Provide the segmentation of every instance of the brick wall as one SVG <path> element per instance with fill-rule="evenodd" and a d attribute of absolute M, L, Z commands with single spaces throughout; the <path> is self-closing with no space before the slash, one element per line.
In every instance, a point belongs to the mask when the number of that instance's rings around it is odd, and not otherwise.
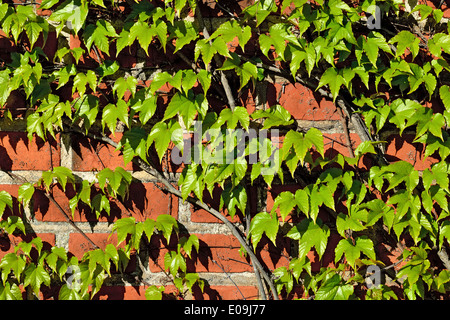
<path fill-rule="evenodd" d="M 198 236 L 201 249 L 188 262 L 188 271 L 197 272 L 208 283 L 204 299 L 229 299 L 256 298 L 258 294 L 255 278 L 248 260 L 239 254 L 239 243 L 231 234 L 226 226 L 206 212 L 160 190 L 154 182 L 153 177 L 130 164 L 124 167 L 121 155 L 111 147 L 97 142 L 67 134 L 59 134 L 45 142 L 39 138 L 27 139 L 24 119 L 12 122 L 2 118 L 0 124 L 0 190 L 5 190 L 15 196 L 15 206 L 18 213 L 17 193 L 19 185 L 25 181 L 34 182 L 41 177 L 42 171 L 49 170 L 56 166 L 64 166 L 70 169 L 81 179 L 94 180 L 96 171 L 107 167 L 113 169 L 120 165 L 133 174 L 135 180 L 131 185 L 129 199 L 123 204 L 111 203 L 111 215 L 98 218 L 86 208 L 74 211 L 73 222 L 101 247 L 116 242 L 116 236 L 110 236 L 113 223 L 117 218 L 131 214 L 138 220 L 155 217 L 160 214 L 169 214 L 176 218 L 185 230 Z M 249 113 L 258 108 L 265 108 L 278 103 L 284 106 L 293 116 L 300 127 L 306 130 L 312 127 L 320 129 L 325 137 L 325 155 L 331 157 L 339 153 L 348 156 L 349 152 L 340 116 L 334 105 L 300 84 L 286 84 L 284 78 L 267 78 L 267 84 L 258 86 L 255 91 L 244 93 L 241 98 L 242 105 L 248 108 Z M 26 239 L 36 236 L 40 236 L 47 246 L 61 246 L 79 258 L 92 247 L 85 238 L 76 231 L 54 205 L 41 193 L 37 192 L 25 212 L 27 232 Z M 423 160 L 423 146 L 412 142 L 414 135 L 387 134 L 382 139 L 387 141 L 386 152 L 390 161 L 407 160 L 419 170 L 427 169 L 435 160 L 431 157 Z M 130 275 L 124 283 L 116 274 L 106 281 L 105 287 L 95 296 L 99 299 L 144 299 L 145 287 L 136 282 L 132 275 L 137 263 L 135 258 L 126 269 Z M 173 288 L 162 270 L 165 250 L 158 237 L 153 237 L 147 271 L 141 276 L 148 284 L 167 285 L 168 291 Z M 275 196 L 281 192 L 298 188 L 294 183 L 282 186 L 274 185 L 267 190 L 257 184 L 251 192 L 250 205 L 252 213 L 265 209 L 271 209 Z M 122 66 L 132 68 L 143 64 L 150 69 L 158 66 L 165 61 L 175 64 L 184 63 L 172 55 L 163 58 L 159 52 L 146 59 L 140 57 L 138 50 L 133 49 L 123 51 L 117 58 Z M 282 254 L 291 250 L 290 243 L 280 244 L 277 248 L 263 239 L 256 251 L 270 269 L 286 266 L 288 261 Z M 15 91 L 8 100 L 6 107 L 11 109 L 14 116 L 23 117 L 21 110 L 25 104 L 25 97 Z M 55 36 L 50 35 L 44 50 L 51 59 L 59 45 L 68 45 L 72 48 L 81 44 L 78 39 L 70 37 L 67 44 L 57 43 Z M 65 193 L 55 187 L 54 197 L 66 212 L 70 212 L 68 198 L 74 194 L 70 187 Z M 15 50 L 14 44 L 4 38 L 0 38 L 0 57 L 8 59 L 7 53 Z M 354 128 L 349 124 L 350 138 L 353 149 L 361 142 Z M 8 241 L 0 240 L 0 257 L 13 250 Z M 326 250 L 322 267 L 334 261 L 333 250 Z M 217 193 L 213 199 L 204 200 L 217 209 L 221 194 Z M 97 58 L 93 53 L 82 61 L 87 65 L 92 64 Z M 310 257 L 313 262 L 313 270 L 318 270 L 320 266 L 312 253 Z M 141 80 L 151 80 L 154 70 L 149 70 Z M 121 139 L 120 129 L 112 138 L 117 142 Z M 22 237 L 10 236 L 12 243 L 18 243 Z M 63 87 L 59 93 L 66 96 L 70 91 Z M 175 183 L 180 170 L 171 173 Z M 218 13 L 212 10 L 204 13 L 213 17 Z M 52 293 L 44 291 L 44 298 L 51 298 Z M 198 292 L 193 291 L 194 298 L 201 298 Z M 246 5 L 250 1 L 239 1 L 239 5 Z M 167 166 L 168 171 L 174 171 L 173 166 Z M 236 214 L 235 221 L 243 218 Z M 157 111 L 162 115 L 164 109 Z"/>

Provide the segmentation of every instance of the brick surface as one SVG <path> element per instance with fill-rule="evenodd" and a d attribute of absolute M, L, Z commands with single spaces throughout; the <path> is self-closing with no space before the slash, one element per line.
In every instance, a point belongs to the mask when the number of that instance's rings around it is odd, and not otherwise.
<path fill-rule="evenodd" d="M 308 88 L 298 83 L 293 84 L 287 83 L 284 85 L 279 83 L 269 84 L 267 91 L 267 98 L 269 105 L 281 104 L 295 119 L 302 120 L 313 120 L 317 121 L 324 120 L 340 120 L 339 115 L 335 112 L 336 108 L 331 101 L 328 101 L 315 94 Z"/>
<path fill-rule="evenodd" d="M 200 253 L 192 253 L 192 259 L 188 259 L 187 264 L 188 272 L 228 272 L 233 273 L 240 272 L 251 271 L 252 269 L 247 260 L 240 255 L 238 251 L 240 247 L 238 240 L 232 236 L 217 234 L 196 234 L 199 239 L 200 245 Z M 168 250 L 160 243 L 160 239 L 154 236 L 151 240 L 151 249 L 149 267 L 152 272 L 161 272 L 161 267 L 164 268 L 164 255 Z M 171 250 L 175 250 L 173 247 Z"/>
<path fill-rule="evenodd" d="M 402 160 L 410 163 L 414 165 L 415 169 L 421 171 L 425 169 L 430 168 L 432 164 L 433 164 L 439 161 L 431 155 L 425 159 L 424 157 L 425 147 L 422 143 L 413 143 L 415 136 L 413 135 L 405 134 L 402 136 L 396 135 L 392 135 L 387 137 L 386 158 L 389 162 L 394 162 Z"/>
<path fill-rule="evenodd" d="M 71 141 L 71 145 L 74 151 L 73 154 L 73 171 L 88 171 L 95 170 L 99 171 L 105 168 L 109 168 L 114 169 L 119 166 L 129 170 L 133 170 L 133 165 L 130 161 L 125 167 L 120 151 L 115 151 L 115 148 L 109 145 L 95 141 L 91 139 L 79 136 L 80 135 L 73 135 Z M 117 142 L 119 142 L 123 135 L 119 132 L 115 132 L 115 136 L 111 135 L 110 138 Z"/>
<path fill-rule="evenodd" d="M 56 241 L 55 240 L 55 234 L 51 233 L 40 233 L 34 234 L 35 233 L 30 233 L 26 235 L 8 235 L 4 234 L 0 235 L 0 259 L 8 253 L 14 253 L 14 246 L 18 245 L 20 242 L 24 241 L 28 242 L 37 237 L 41 237 L 43 244 L 43 250 L 51 250 L 51 246 L 55 246 Z"/>
<path fill-rule="evenodd" d="M 80 202 L 73 215 L 69 205 L 69 201 L 76 193 L 71 185 L 66 185 L 66 193 L 59 187 L 53 187 L 52 193 L 55 200 L 71 219 L 76 222 L 107 222 L 112 223 L 122 217 L 133 216 L 138 221 L 143 221 L 148 218 L 155 219 L 161 214 L 169 214 L 178 219 L 178 200 L 174 197 L 170 197 L 165 193 L 159 189 L 152 183 L 139 183 L 135 182 L 130 185 L 128 198 L 122 203 L 113 199 L 110 200 L 110 215 L 103 211 L 98 218 L 94 212 L 85 204 Z M 48 199 L 42 190 L 36 190 L 35 194 L 33 198 L 35 218 L 40 221 L 49 222 L 65 222 L 66 218 L 54 203 Z M 91 198 L 101 191 L 95 189 L 91 189 Z"/>
<path fill-rule="evenodd" d="M 81 259 L 86 252 L 95 249 L 82 234 L 78 233 L 71 233 L 69 237 L 69 243 L 68 241 L 69 248 L 69 252 L 78 258 Z M 117 245 L 117 236 L 115 233 L 111 234 L 107 233 L 86 233 L 87 237 L 93 241 L 99 248 L 104 249 L 108 244 L 112 244 Z"/>
<path fill-rule="evenodd" d="M 46 143 L 38 137 L 34 137 L 31 141 L 29 141 L 25 132 L 0 132 L 0 169 L 9 171 L 12 170 L 50 170 L 54 166 L 59 166 L 61 161 L 60 156 L 60 139 L 58 134 L 55 140 L 50 137 Z"/>

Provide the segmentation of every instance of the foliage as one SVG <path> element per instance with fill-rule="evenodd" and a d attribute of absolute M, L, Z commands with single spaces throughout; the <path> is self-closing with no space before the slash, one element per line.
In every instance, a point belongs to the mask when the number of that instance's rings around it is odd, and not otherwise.
<path fill-rule="evenodd" d="M 441 10 L 422 4 L 408 12 L 400 0 L 347 2 L 339 0 L 309 2 L 305 0 L 258 0 L 235 15 L 222 0 L 215 3 L 228 17 L 211 30 L 201 14 L 206 5 L 194 0 L 136 1 L 70 0 L 43 0 L 39 6 L 5 2 L 0 3 L 0 25 L 2 37 L 11 41 L 15 49 L 0 65 L 0 105 L 5 106 L 12 91 L 23 93 L 26 98 L 26 129 L 30 142 L 35 135 L 45 140 L 62 132 L 85 136 L 113 146 L 123 154 L 125 164 L 132 161 L 146 171 L 156 172 L 162 188 L 190 203 L 202 203 L 204 194 L 221 187 L 220 207 L 226 216 L 247 215 L 250 185 L 270 188 L 276 184 L 293 182 L 301 187 L 294 192 L 286 191 L 277 194 L 273 207 L 241 221 L 249 232 L 244 235 L 233 225 L 227 225 L 243 244 L 242 252 L 251 257 L 256 274 L 262 275 L 272 297 L 291 298 L 299 287 L 301 298 L 328 299 L 425 299 L 447 294 L 450 279 L 447 249 L 450 236 L 448 199 L 450 140 L 448 130 L 450 119 L 450 91 L 448 82 L 450 43 L 449 28 Z M 19 243 L 1 259 L 0 299 L 23 299 L 22 288 L 35 297 L 45 287 L 59 286 L 58 299 L 88 299 L 94 297 L 111 274 L 123 274 L 130 260 L 135 258 L 156 238 L 167 247 L 162 268 L 176 287 L 176 297 L 181 298 L 186 290 L 204 289 L 206 283 L 198 274 L 188 272 L 187 263 L 200 250 L 198 237 L 181 232 L 178 222 L 170 215 L 162 214 L 156 218 L 138 222 L 133 216 L 118 218 L 111 229 L 117 236 L 117 244 L 94 248 L 78 259 L 59 247 L 45 248 L 39 236 Z M 278 103 L 265 110 L 248 111 L 238 98 L 241 93 L 253 91 L 273 73 L 293 83 L 298 82 L 335 103 L 359 134 L 356 119 L 360 119 L 368 139 L 360 134 L 361 144 L 348 156 L 326 154 L 324 133 L 315 128 L 302 130 L 286 109 Z M 125 201 L 134 176 L 120 167 L 103 169 L 95 174 L 95 181 L 82 180 L 66 167 L 56 167 L 43 173 L 39 181 L 22 183 L 16 200 L 6 191 L 0 191 L 0 227 L 5 238 L 27 233 L 22 215 L 9 215 L 17 199 L 21 214 L 30 204 L 36 191 L 43 192 L 51 200 L 54 188 L 73 188 L 76 194 L 69 199 L 72 216 L 80 205 L 89 207 L 96 216 L 111 214 L 111 203 Z M 382 138 L 386 132 L 414 135 L 415 146 L 423 146 L 425 157 L 437 160 L 428 168 L 418 171 L 409 161 L 386 161 Z M 159 169 L 174 145 L 182 146 L 183 131 L 193 133 L 198 122 L 202 123 L 201 140 L 207 141 L 195 150 L 179 148 L 186 161 L 178 183 L 179 191 L 173 188 Z M 257 266 L 254 253 L 264 237 L 276 247 L 289 238 L 297 249 L 290 253 L 288 265 L 268 271 Z M 118 57 L 131 50 L 140 51 L 142 61 L 155 56 L 177 57 L 181 62 L 152 75 L 149 85 L 145 68 L 121 66 Z M 283 134 L 282 148 L 275 147 L 269 138 L 244 143 L 244 149 L 235 144 L 240 138 L 227 131 L 238 128 L 246 132 L 279 129 Z M 366 271 L 369 265 L 378 265 L 387 275 L 386 283 L 372 289 L 366 285 Z M 83 44 L 78 47 L 60 46 L 52 58 L 45 50 L 45 44 L 54 36 L 61 42 L 77 39 Z M 147 284 L 145 295 L 149 300 L 170 296 L 163 286 Z M 376 5 L 381 11 L 382 29 L 372 30 L 366 26 L 367 13 L 374 14 Z M 394 261 L 387 261 L 379 247 L 399 247 L 403 251 Z M 221 159 L 234 155 L 232 163 L 195 161 L 196 152 L 206 159 Z M 2 118 L 17 121 L 13 108 L 1 107 Z M 118 127 L 123 129 L 123 137 L 118 145 L 110 139 Z M 327 250 L 331 250 L 333 258 L 328 266 L 324 261 Z M 69 89 L 70 98 L 59 94 L 63 88 Z M 166 99 L 163 111 L 159 112 L 161 98 Z M 218 94 L 221 108 L 213 107 Z M 255 164 L 249 160 L 256 153 L 259 159 Z"/>

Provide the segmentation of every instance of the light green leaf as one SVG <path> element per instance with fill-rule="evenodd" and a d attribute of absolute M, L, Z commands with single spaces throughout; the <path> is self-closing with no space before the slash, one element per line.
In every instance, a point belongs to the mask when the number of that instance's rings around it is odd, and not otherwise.
<path fill-rule="evenodd" d="M 315 223 L 312 219 L 306 218 L 299 223 L 295 226 L 288 232 L 287 237 L 299 241 L 299 252 L 298 257 L 301 259 L 305 257 L 310 250 L 314 247 L 316 250 L 320 258 L 322 257 L 326 249 L 330 232 L 329 228 L 325 224 L 324 226 L 319 218 Z"/>
<path fill-rule="evenodd" d="M 266 212 L 259 213 L 251 220 L 249 233 L 250 233 L 252 241 L 255 248 L 261 239 L 263 234 L 265 233 L 267 237 L 271 240 L 274 245 L 275 243 L 279 227 L 279 224 L 276 213 L 272 215 Z"/>

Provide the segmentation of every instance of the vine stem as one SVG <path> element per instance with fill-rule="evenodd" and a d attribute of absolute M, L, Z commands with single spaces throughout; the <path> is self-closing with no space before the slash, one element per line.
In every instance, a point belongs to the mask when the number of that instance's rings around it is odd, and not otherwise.
<path fill-rule="evenodd" d="M 249 255 L 253 263 L 260 272 L 260 273 L 271 289 L 274 300 L 279 300 L 275 286 L 272 280 L 243 236 L 237 227 L 218 211 L 208 205 L 193 197 L 189 196 L 185 199 L 190 203 L 203 209 L 224 223 L 246 251 Z M 132 161 L 144 171 L 156 178 L 157 182 L 162 184 L 167 191 L 181 199 L 183 199 L 181 192 L 171 184 L 167 178 L 157 170 L 145 162 L 140 157 L 135 157 Z M 99 135 L 83 132 L 80 128 L 70 127 L 71 131 L 76 133 L 85 135 L 93 139 L 104 142 L 116 148 L 118 147 L 118 144 L 108 137 L 103 135 Z"/>
<path fill-rule="evenodd" d="M 224 72 L 225 71 L 220 71 L 221 81 L 228 103 L 232 111 L 234 110 L 236 106 L 232 91 L 227 78 Z M 204 38 L 208 40 L 210 37 L 209 33 L 205 24 L 200 10 L 198 4 L 197 5 L 195 11 L 195 15 L 196 15 L 200 25 L 203 29 L 203 34 Z M 218 68 L 222 67 L 222 62 L 221 62 L 219 57 L 215 54 L 214 59 Z"/>

